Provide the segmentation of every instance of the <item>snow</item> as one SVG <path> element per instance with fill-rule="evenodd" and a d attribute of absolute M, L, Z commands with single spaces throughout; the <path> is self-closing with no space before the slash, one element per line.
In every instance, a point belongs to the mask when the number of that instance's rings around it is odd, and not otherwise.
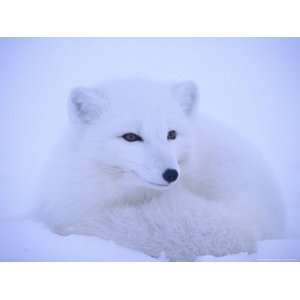
<path fill-rule="evenodd" d="M 7 220 L 1 222 L 0 237 L 0 241 L 6 241 L 2 245 L 0 251 L 0 260 L 5 261 L 94 261 L 150 261 L 151 258 L 136 251 L 124 248 L 117 245 L 110 241 L 101 240 L 95 237 L 89 237 L 76 235 L 66 236 L 60 236 L 51 232 L 41 224 L 28 220 Z"/>
<path fill-rule="evenodd" d="M 63 131 L 67 121 L 66 102 L 69 92 L 75 86 L 92 84 L 103 79 L 133 75 L 148 76 L 158 80 L 195 80 L 200 88 L 201 105 L 202 110 L 237 130 L 258 147 L 269 161 L 282 186 L 288 217 L 288 239 L 279 241 L 264 241 L 259 244 L 257 253 L 233 255 L 225 258 L 203 257 L 198 260 L 300 260 L 300 250 L 300 141 L 299 137 L 300 127 L 300 91 L 299 87 L 300 69 L 300 39 L 294 39 L 131 39 L 4 39 L 0 40 L 0 97 L 1 101 L 0 120 L 0 260 L 119 260 L 133 261 L 153 259 L 135 251 L 123 248 L 110 241 L 103 241 L 93 237 L 73 236 L 64 237 L 53 234 L 40 224 L 29 221 L 16 220 L 16 216 L 30 210 L 33 204 L 34 195 L 42 169 L 53 147 Z"/>
<path fill-rule="evenodd" d="M 288 239 L 286 240 L 270 240 L 260 241 L 257 246 L 257 250 L 254 254 L 243 253 L 221 257 L 205 256 L 199 258 L 198 261 L 299 261 L 300 257 L 300 240 L 294 240 Z"/>

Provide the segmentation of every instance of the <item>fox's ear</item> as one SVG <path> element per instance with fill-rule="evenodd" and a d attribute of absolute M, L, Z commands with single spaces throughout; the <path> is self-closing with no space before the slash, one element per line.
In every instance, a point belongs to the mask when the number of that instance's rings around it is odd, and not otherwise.
<path fill-rule="evenodd" d="M 72 90 L 70 96 L 69 103 L 69 107 L 70 117 L 74 122 L 84 124 L 89 124 L 93 122 L 98 119 L 101 114 L 103 107 L 104 96 L 95 88 L 89 88 L 79 87 Z"/>
<path fill-rule="evenodd" d="M 177 83 L 173 88 L 173 90 L 175 97 L 180 103 L 181 106 L 186 113 L 189 114 L 193 111 L 196 106 L 198 99 L 198 89 L 196 84 L 192 81 L 185 81 L 183 82 Z"/>

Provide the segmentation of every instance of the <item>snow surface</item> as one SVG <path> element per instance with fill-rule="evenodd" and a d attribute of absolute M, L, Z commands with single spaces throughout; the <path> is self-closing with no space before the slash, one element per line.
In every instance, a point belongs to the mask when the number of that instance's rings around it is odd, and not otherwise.
<path fill-rule="evenodd" d="M 53 147 L 63 131 L 67 121 L 66 102 L 69 92 L 75 86 L 93 84 L 104 79 L 134 75 L 146 76 L 159 80 L 194 80 L 199 84 L 202 110 L 232 127 L 258 147 L 269 161 L 283 189 L 288 219 L 288 239 L 280 241 L 265 241 L 260 243 L 256 254 L 242 254 L 221 258 L 203 257 L 199 260 L 216 260 L 299 259 L 300 247 L 300 141 L 300 91 L 299 87 L 300 69 L 300 39 L 218 39 L 212 38 L 192 39 L 9 39 L 1 38 L 0 43 L 0 99 L 1 103 L 0 120 L 0 260 L 153 260 L 141 253 L 120 247 L 109 241 L 103 241 L 93 237 L 73 236 L 64 237 L 53 234 L 41 225 L 30 221 L 15 220 L 15 216 L 24 213 L 32 207 L 35 192 L 42 169 Z"/>
<path fill-rule="evenodd" d="M 0 252 L 0 260 L 5 261 L 75 261 L 146 261 L 152 259 L 136 251 L 124 248 L 117 245 L 110 241 L 105 241 L 95 237 L 89 237 L 76 235 L 66 236 L 60 236 L 51 232 L 41 224 L 32 221 L 16 220 L 7 220 L 1 222 L 0 239 L 3 243 Z"/>

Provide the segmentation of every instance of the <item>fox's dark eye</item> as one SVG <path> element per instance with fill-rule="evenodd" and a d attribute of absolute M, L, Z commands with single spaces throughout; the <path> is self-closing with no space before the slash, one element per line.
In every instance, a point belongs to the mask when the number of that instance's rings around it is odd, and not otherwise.
<path fill-rule="evenodd" d="M 123 135 L 122 134 L 122 138 L 129 142 L 142 141 L 144 140 L 138 135 L 134 133 L 127 133 Z"/>
<path fill-rule="evenodd" d="M 172 130 L 168 132 L 168 137 L 167 135 L 168 140 L 175 140 L 177 136 L 177 132 L 174 130 Z"/>

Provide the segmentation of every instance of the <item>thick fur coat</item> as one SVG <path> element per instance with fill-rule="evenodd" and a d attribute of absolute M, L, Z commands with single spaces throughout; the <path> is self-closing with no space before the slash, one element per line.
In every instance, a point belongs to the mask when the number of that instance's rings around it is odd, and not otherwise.
<path fill-rule="evenodd" d="M 268 167 L 258 151 L 236 134 L 222 125 L 198 112 L 198 91 L 194 82 L 162 83 L 144 79 L 125 79 L 107 82 L 95 87 L 73 89 L 69 100 L 70 126 L 51 160 L 41 188 L 39 206 L 35 215 L 58 234 L 75 234 L 94 235 L 104 239 L 113 240 L 121 245 L 139 250 L 154 257 L 163 256 L 170 260 L 193 260 L 202 255 L 212 255 L 219 256 L 241 252 L 254 252 L 258 240 L 280 237 L 283 233 L 284 216 L 280 191 Z"/>

